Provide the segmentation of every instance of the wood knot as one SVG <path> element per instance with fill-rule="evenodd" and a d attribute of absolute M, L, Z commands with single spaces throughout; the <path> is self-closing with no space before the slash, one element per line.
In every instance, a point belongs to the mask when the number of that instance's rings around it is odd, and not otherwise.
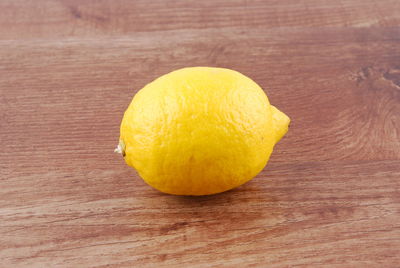
<path fill-rule="evenodd" d="M 383 78 L 391 82 L 396 88 L 400 89 L 400 68 L 395 68 L 383 73 Z"/>

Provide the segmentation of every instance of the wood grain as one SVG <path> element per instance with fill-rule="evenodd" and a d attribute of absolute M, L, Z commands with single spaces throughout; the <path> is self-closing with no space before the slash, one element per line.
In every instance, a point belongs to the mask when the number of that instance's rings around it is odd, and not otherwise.
<path fill-rule="evenodd" d="M 400 267 L 400 2 L 396 0 L 283 1 L 161 1 L 49 1 L 0 0 L 0 158 L 0 267 L 181 267 Z M 252 181 L 237 189 L 218 195 L 194 198 L 165 195 L 150 188 L 113 151 L 117 142 L 122 114 L 137 90 L 159 75 L 184 66 L 217 66 L 235 69 L 251 77 L 265 89 L 272 103 L 292 117 L 290 133 L 279 143 L 267 167 Z"/>

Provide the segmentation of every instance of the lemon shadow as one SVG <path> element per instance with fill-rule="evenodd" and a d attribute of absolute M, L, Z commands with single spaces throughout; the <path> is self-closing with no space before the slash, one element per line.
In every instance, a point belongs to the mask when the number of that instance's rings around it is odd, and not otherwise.
<path fill-rule="evenodd" d="M 158 235 L 169 235 L 173 234 L 182 236 L 186 239 L 207 238 L 214 239 L 249 231 L 255 232 L 271 228 L 284 221 L 282 210 L 277 204 L 277 200 L 272 196 L 268 195 L 264 190 L 259 188 L 259 184 L 263 183 L 261 180 L 257 181 L 253 180 L 237 188 L 218 194 L 203 196 L 176 196 L 157 192 L 154 197 L 162 202 L 158 216 L 159 230 Z"/>

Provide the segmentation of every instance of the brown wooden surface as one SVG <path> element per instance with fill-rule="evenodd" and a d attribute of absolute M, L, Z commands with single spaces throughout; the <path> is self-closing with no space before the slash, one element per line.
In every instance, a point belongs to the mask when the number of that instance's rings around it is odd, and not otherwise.
<path fill-rule="evenodd" d="M 301 0 L 259 1 L 234 0 L 199 1 L 129 0 L 103 1 L 0 0 L 0 267 L 360 267 L 400 267 L 400 0 Z M 136 91 L 159 75 L 181 67 L 198 65 L 225 67 L 235 69 L 251 77 L 267 90 L 271 102 L 293 118 L 289 134 L 279 143 L 266 169 L 252 181 L 237 189 L 218 195 L 194 198 L 165 195 L 150 188 L 112 151 L 117 144 L 122 114 Z"/>

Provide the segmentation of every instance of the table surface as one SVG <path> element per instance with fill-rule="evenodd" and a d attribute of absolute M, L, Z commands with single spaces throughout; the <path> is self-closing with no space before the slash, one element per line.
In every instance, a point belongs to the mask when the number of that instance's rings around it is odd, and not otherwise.
<path fill-rule="evenodd" d="M 0 267 L 337 267 L 400 267 L 400 1 L 396 0 L 279 0 L 148 1 L 0 0 Z M 272 103 L 287 113 L 293 119 L 289 133 L 277 146 L 268 165 L 254 180 L 232 191 L 205 197 L 180 197 L 163 194 L 147 186 L 113 151 L 118 140 L 120 120 L 133 95 L 144 85 L 160 75 L 185 66 L 215 66 L 235 69 L 251 77 L 265 89 Z"/>

